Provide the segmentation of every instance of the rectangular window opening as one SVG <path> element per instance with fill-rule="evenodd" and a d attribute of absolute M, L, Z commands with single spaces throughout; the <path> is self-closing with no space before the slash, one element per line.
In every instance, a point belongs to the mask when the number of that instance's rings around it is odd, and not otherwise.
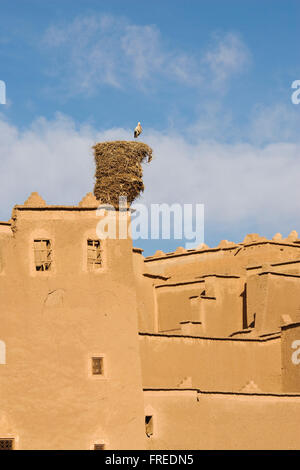
<path fill-rule="evenodd" d="M 102 264 L 102 257 L 100 240 L 96 240 L 88 239 L 87 242 L 87 262 L 88 268 L 89 270 L 93 270 L 101 268 Z"/>
<path fill-rule="evenodd" d="M 102 444 L 97 443 L 99 444 L 94 444 L 94 450 L 105 450 L 105 444 L 101 443 Z"/>
<path fill-rule="evenodd" d="M 51 242 L 50 240 L 42 239 L 38 239 L 34 240 L 34 259 L 36 271 L 48 271 L 51 269 L 52 257 Z"/>
<path fill-rule="evenodd" d="M 102 264 L 102 257 L 100 240 L 87 240 L 87 262 L 88 268 L 91 272 L 92 270 L 101 268 Z"/>
<path fill-rule="evenodd" d="M 92 360 L 92 374 L 95 375 L 104 375 L 104 362 L 103 357 L 93 357 Z"/>
<path fill-rule="evenodd" d="M 151 437 L 153 434 L 153 416 L 148 416 L 150 415 L 146 416 L 145 417 L 145 430 L 147 437 Z"/>
<path fill-rule="evenodd" d="M 13 450 L 14 448 L 14 439 L 12 439 L 0 438 L 0 450 Z"/>

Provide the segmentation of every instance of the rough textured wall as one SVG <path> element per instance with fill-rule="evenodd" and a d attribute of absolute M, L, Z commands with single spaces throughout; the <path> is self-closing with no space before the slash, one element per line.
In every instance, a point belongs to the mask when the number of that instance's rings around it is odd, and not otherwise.
<path fill-rule="evenodd" d="M 144 388 L 178 388 L 188 381 L 190 386 L 204 390 L 223 391 L 241 391 L 249 382 L 253 381 L 259 390 L 266 392 L 281 392 L 281 353 L 280 338 L 266 341 L 251 341 L 227 339 L 223 340 L 200 338 L 140 335 L 140 351 L 142 363 L 143 379 Z"/>
<path fill-rule="evenodd" d="M 144 275 L 144 258 L 140 251 L 135 251 L 138 249 L 133 249 L 133 263 L 135 275 L 136 294 L 137 298 L 138 324 L 139 331 L 153 332 L 157 331 L 156 316 L 156 310 L 155 287 L 157 280 Z"/>
<path fill-rule="evenodd" d="M 300 254 L 300 244 L 276 243 L 263 241 L 250 244 L 241 244 L 228 248 L 207 248 L 181 254 L 165 255 L 161 257 L 149 257 L 145 259 L 145 268 L 148 272 L 172 276 L 179 280 L 188 279 L 194 276 L 198 276 L 210 274 L 223 274 L 246 275 L 245 270 L 247 266 L 260 266 L 266 263 L 272 263 L 281 262 L 289 260 L 296 260 Z"/>
<path fill-rule="evenodd" d="M 155 293 L 157 305 L 158 331 L 160 332 L 176 330 L 180 330 L 180 322 L 188 320 L 198 320 L 197 313 L 192 312 L 191 307 L 190 297 L 196 295 L 200 295 L 204 288 L 204 280 L 198 280 L 200 281 L 189 283 L 175 284 L 169 283 L 155 288 Z"/>
<path fill-rule="evenodd" d="M 284 317 L 289 316 L 290 321 L 300 321 L 300 313 L 299 309 L 300 305 L 299 289 L 300 285 L 300 276 L 294 275 L 282 275 L 278 273 L 267 272 L 249 276 L 247 280 L 247 314 L 248 324 L 255 320 L 255 329 L 259 335 L 279 331 L 281 326 L 284 322 Z"/>
<path fill-rule="evenodd" d="M 228 450 L 245 449 L 300 449 L 299 423 L 300 417 L 300 397 L 281 397 L 246 395 L 215 395 L 203 394 L 192 391 L 145 392 L 145 403 L 148 414 L 152 412 L 154 421 L 154 435 L 146 441 L 149 449 L 221 449 Z"/>

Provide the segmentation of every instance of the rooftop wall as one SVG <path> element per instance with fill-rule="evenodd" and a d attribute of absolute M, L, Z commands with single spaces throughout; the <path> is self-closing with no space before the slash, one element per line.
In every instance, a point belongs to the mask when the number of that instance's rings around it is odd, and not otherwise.
<path fill-rule="evenodd" d="M 300 255 L 300 243 L 278 242 L 263 239 L 247 243 L 235 244 L 225 247 L 208 248 L 208 247 L 176 253 L 165 254 L 163 253 L 145 259 L 145 269 L 154 274 L 161 274 L 167 276 L 176 276 L 177 280 L 197 275 L 214 274 L 245 274 L 246 267 L 260 265 L 266 263 L 274 263 L 289 260 L 296 260 Z"/>
<path fill-rule="evenodd" d="M 240 333 L 255 336 L 278 332 L 288 314 L 293 322 L 300 320 L 298 285 L 300 277 L 299 251 L 300 245 L 297 233 L 293 232 L 285 241 L 277 234 L 272 241 L 255 235 L 248 235 L 242 243 L 221 242 L 218 248 L 201 247 L 196 250 L 185 250 L 181 248 L 172 253 L 157 252 L 155 256 L 144 259 L 144 276 L 152 277 L 151 287 L 144 282 L 142 289 L 137 281 L 139 296 L 143 298 L 139 318 L 140 331 L 159 332 L 181 332 L 183 322 L 198 322 L 199 326 L 193 328 L 202 336 L 229 336 Z"/>
<path fill-rule="evenodd" d="M 300 283 L 300 276 L 288 274 L 272 272 L 262 272 L 256 275 L 249 276 L 247 280 L 246 294 L 247 302 L 247 321 L 249 325 L 255 318 L 255 328 L 258 335 L 279 331 L 281 326 L 284 322 L 286 317 L 290 317 L 290 321 L 296 321 L 300 320 L 300 297 L 299 293 Z"/>
<path fill-rule="evenodd" d="M 242 391 L 250 382 L 254 383 L 258 390 L 266 392 L 281 392 L 281 345 L 279 336 L 266 340 L 255 340 L 220 338 L 203 338 L 163 335 L 148 335 L 140 334 L 140 351 L 142 363 L 143 381 L 144 388 L 177 388 L 184 387 L 187 382 L 190 387 L 200 388 L 201 390 L 220 391 Z"/>

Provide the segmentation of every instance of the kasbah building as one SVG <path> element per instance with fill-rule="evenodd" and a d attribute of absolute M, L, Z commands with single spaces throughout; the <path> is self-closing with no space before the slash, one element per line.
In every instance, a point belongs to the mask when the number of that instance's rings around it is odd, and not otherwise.
<path fill-rule="evenodd" d="M 173 253 L 156 252 L 154 256 L 144 257 L 141 249 L 134 248 L 131 238 L 98 240 L 97 232 L 99 200 L 90 192 L 75 206 L 48 206 L 39 194 L 33 192 L 25 203 L 14 207 L 10 221 L 0 223 L 0 338 L 1 342 L 0 387 L 0 449 L 149 449 L 300 449 L 300 240 L 294 231 L 285 239 L 278 233 L 270 240 L 255 234 L 247 235 L 241 243 L 222 241 L 214 249 L 203 245 L 189 251 L 180 247 Z"/>

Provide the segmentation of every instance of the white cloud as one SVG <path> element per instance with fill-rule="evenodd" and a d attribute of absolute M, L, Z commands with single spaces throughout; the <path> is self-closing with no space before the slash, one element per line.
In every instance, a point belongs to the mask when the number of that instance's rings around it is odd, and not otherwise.
<path fill-rule="evenodd" d="M 288 106 L 281 103 L 275 104 L 272 106 L 266 106 L 260 105 L 255 107 L 251 117 L 251 127 L 249 131 L 251 139 L 260 144 L 264 144 L 267 142 L 290 141 L 299 141 L 300 137 L 299 131 L 300 125 L 300 118 L 299 107 L 291 104 Z"/>
<path fill-rule="evenodd" d="M 149 87 L 153 88 L 157 80 L 163 80 L 195 87 L 208 87 L 212 84 L 229 81 L 230 77 L 243 69 L 249 58 L 249 54 L 246 47 L 241 40 L 234 33 L 228 33 L 216 40 L 210 49 L 198 54 L 193 54 L 167 46 L 163 36 L 155 25 L 140 25 L 132 24 L 126 19 L 110 16 L 95 16 L 76 18 L 73 22 L 49 27 L 44 36 L 42 43 L 43 50 L 51 54 L 53 59 L 53 65 L 48 71 L 59 79 L 63 88 L 71 94 L 95 92 L 100 85 L 108 85 L 114 87 L 125 87 L 129 84 L 135 87 L 139 87 L 145 90 Z"/>
<path fill-rule="evenodd" d="M 161 49 L 161 36 L 159 30 L 154 26 L 146 26 L 126 25 L 120 39 L 120 45 L 125 54 L 133 66 L 132 73 L 137 81 L 150 79 L 152 75 L 163 68 L 165 64 L 165 60 L 164 53 Z"/>
<path fill-rule="evenodd" d="M 239 233 L 239 227 L 246 222 L 254 227 L 260 226 L 263 235 L 271 230 L 284 232 L 286 227 L 292 224 L 296 229 L 300 227 L 300 187 L 298 182 L 300 171 L 300 141 L 292 143 L 278 142 L 262 146 L 251 143 L 241 143 L 223 144 L 214 139 L 210 140 L 199 139 L 191 143 L 188 138 L 168 131 L 162 134 L 154 130 L 145 130 L 143 140 L 153 147 L 155 156 L 153 162 L 143 170 L 146 190 L 142 200 L 148 203 L 176 202 L 187 203 L 205 203 L 206 211 L 206 224 L 217 226 L 226 226 L 226 238 L 230 239 L 233 234 Z M 88 126 L 77 127 L 71 119 L 59 114 L 52 122 L 41 117 L 28 128 L 22 131 L 1 117 L 0 124 L 1 218 L 9 218 L 12 206 L 17 203 L 22 203 L 32 191 L 38 191 L 48 203 L 69 204 L 78 203 L 86 192 L 93 190 L 94 163 L 91 146 L 97 141 L 122 139 L 127 140 L 131 139 L 131 129 L 111 129 L 99 132 Z M 240 233 L 241 239 L 246 234 Z"/>
<path fill-rule="evenodd" d="M 221 37 L 217 37 L 215 40 L 215 44 L 205 55 L 203 60 L 204 64 L 208 66 L 215 85 L 216 86 L 224 85 L 231 76 L 243 70 L 245 66 L 250 63 L 250 52 L 238 35 L 232 33 L 228 33 Z"/>

